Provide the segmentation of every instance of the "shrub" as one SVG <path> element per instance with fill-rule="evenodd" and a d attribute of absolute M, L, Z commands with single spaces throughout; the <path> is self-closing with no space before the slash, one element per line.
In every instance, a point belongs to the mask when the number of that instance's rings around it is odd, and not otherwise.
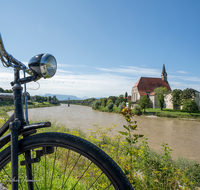
<path fill-rule="evenodd" d="M 98 110 L 101 105 L 101 101 L 97 100 L 95 100 L 92 104 L 92 109 L 96 110 L 97 108 Z"/>
<path fill-rule="evenodd" d="M 122 110 L 126 105 L 126 103 L 125 102 L 121 102 L 118 107 L 120 112 L 122 111 Z"/>
<path fill-rule="evenodd" d="M 135 105 L 133 109 L 133 113 L 136 115 L 141 115 L 142 114 L 141 109 L 142 108 L 138 105 Z"/>
<path fill-rule="evenodd" d="M 107 107 L 109 103 L 114 102 L 110 99 L 109 99 L 106 104 Z"/>
<path fill-rule="evenodd" d="M 188 112 L 194 112 L 199 109 L 198 108 L 197 104 L 194 100 L 188 99 L 187 99 L 183 101 L 183 110 L 184 110 Z"/>
<path fill-rule="evenodd" d="M 107 106 L 108 110 L 111 111 L 112 111 L 114 106 L 113 102 L 110 102 Z"/>
<path fill-rule="evenodd" d="M 117 107 L 113 107 L 113 112 L 116 113 L 120 113 L 119 108 Z"/>

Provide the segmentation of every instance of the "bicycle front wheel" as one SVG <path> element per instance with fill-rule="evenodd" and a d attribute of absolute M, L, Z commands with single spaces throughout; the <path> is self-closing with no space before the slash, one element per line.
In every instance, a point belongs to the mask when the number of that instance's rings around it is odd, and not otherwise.
<path fill-rule="evenodd" d="M 89 189 L 101 189 L 132 190 L 133 188 L 124 174 L 117 164 L 103 151 L 91 143 L 81 138 L 69 134 L 61 133 L 41 133 L 23 139 L 19 141 L 19 189 L 67 189 L 78 189 L 82 190 Z M 10 146 L 0 153 L 0 174 L 1 180 L 10 190 L 12 178 L 10 180 L 11 172 L 11 167 L 10 162 L 11 158 L 10 151 Z"/>

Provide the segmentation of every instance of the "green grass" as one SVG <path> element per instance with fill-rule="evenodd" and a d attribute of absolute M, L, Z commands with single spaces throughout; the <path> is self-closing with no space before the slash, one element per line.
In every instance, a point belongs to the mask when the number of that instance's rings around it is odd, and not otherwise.
<path fill-rule="evenodd" d="M 193 113 L 189 113 L 185 111 L 181 110 L 167 109 L 160 110 L 160 108 L 148 108 L 144 111 L 146 111 L 146 114 L 148 114 L 152 113 L 157 116 L 162 117 L 178 118 L 188 118 L 195 119 L 199 120 L 200 118 L 200 111 L 197 111 Z"/>

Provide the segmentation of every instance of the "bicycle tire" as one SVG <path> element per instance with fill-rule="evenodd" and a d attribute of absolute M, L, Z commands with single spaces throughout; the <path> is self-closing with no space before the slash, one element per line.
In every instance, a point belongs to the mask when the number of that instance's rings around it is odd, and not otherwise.
<path fill-rule="evenodd" d="M 40 157 L 41 161 L 40 162 L 32 163 L 32 170 L 34 189 L 104 189 L 127 190 L 131 190 L 133 189 L 131 185 L 123 172 L 117 164 L 104 152 L 96 146 L 85 140 L 76 136 L 64 133 L 51 132 L 49 133 L 43 133 L 34 135 L 23 139 L 19 141 L 18 151 L 19 155 L 19 162 L 24 160 L 25 152 L 31 151 L 32 155 L 32 159 L 36 157 L 36 152 L 41 152 L 45 146 L 45 151 L 49 147 L 54 147 L 54 152 L 46 154 Z M 11 174 L 8 174 L 10 166 L 9 164 L 11 159 L 10 150 L 10 146 L 0 153 L 0 168 L 2 173 L 7 176 L 6 181 L 2 181 L 7 183 L 8 187 Z M 27 187 L 23 187 L 27 185 L 27 177 L 25 173 L 24 166 L 19 165 L 19 189 L 30 189 Z M 48 178 L 51 181 L 47 181 Z M 25 176 L 25 180 L 23 180 Z"/>

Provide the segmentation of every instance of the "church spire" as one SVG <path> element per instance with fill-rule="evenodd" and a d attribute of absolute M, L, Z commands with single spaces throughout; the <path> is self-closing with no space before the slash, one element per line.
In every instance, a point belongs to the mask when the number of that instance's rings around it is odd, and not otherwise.
<path fill-rule="evenodd" d="M 163 69 L 162 70 L 161 77 L 163 81 L 167 81 L 167 74 L 165 69 L 165 65 L 163 63 Z"/>

